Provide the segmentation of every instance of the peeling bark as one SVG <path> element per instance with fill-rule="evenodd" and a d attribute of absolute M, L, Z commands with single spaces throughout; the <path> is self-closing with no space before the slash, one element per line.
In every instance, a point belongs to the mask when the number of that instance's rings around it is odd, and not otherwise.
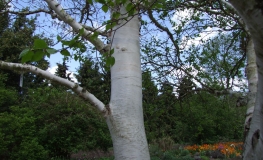
<path fill-rule="evenodd" d="M 245 149 L 243 155 L 244 160 L 263 160 L 263 156 L 262 152 L 263 148 L 263 14 L 262 10 L 263 10 L 262 2 L 258 0 L 229 0 L 229 1 L 237 11 L 240 16 L 244 21 L 246 26 L 247 26 L 253 40 L 256 56 L 256 60 L 258 75 L 258 84 L 256 98 L 256 102 L 253 114 L 250 125 L 250 128 L 247 137 L 245 141 L 244 148 Z"/>
<path fill-rule="evenodd" d="M 115 159 L 118 160 L 135 159 L 140 160 L 138 159 L 146 160 L 150 159 L 143 118 L 142 99 L 142 77 L 141 73 L 140 50 L 139 35 L 140 21 L 137 15 L 131 18 L 128 21 L 124 20 L 120 20 L 118 25 L 112 29 L 115 31 L 112 34 L 112 46 L 114 49 L 115 64 L 111 67 L 111 98 L 110 103 L 111 115 L 107 117 L 107 123 L 109 127 L 113 143 Z M 123 5 L 120 9 L 120 13 L 126 16 L 126 11 Z"/>
<path fill-rule="evenodd" d="M 258 80 L 257 71 L 256 60 L 256 56 L 252 39 L 250 38 L 248 42 L 247 49 L 247 59 L 246 74 L 248 82 L 248 89 L 249 87 L 248 98 L 247 109 L 245 122 L 244 129 L 244 138 L 246 138 L 248 134 L 250 127 L 252 116 L 253 115 L 256 98 L 257 86 Z"/>

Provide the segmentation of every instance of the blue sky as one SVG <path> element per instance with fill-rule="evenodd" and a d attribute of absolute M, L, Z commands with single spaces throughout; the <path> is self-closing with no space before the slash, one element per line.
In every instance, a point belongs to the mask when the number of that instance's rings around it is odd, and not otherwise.
<path fill-rule="evenodd" d="M 70 27 L 61 28 L 61 26 L 57 27 L 52 23 L 64 23 L 57 20 L 51 19 L 49 15 L 45 15 L 42 12 L 38 18 L 38 26 L 37 33 L 45 33 L 45 36 L 50 37 L 52 34 L 55 42 L 56 40 L 56 36 L 61 33 L 64 33 L 70 31 Z M 62 61 L 63 56 L 59 53 L 55 54 L 50 56 L 52 57 L 46 59 L 50 62 L 50 69 L 53 74 L 57 65 L 56 63 L 61 63 Z M 175 12 L 175 14 L 173 17 L 173 22 L 174 20 L 177 24 L 180 23 L 180 17 L 183 18 L 190 14 L 188 10 L 183 10 L 185 11 L 181 11 Z M 216 35 L 212 33 L 208 36 L 207 37 L 207 32 L 201 33 L 201 37 L 194 39 L 186 40 L 187 45 L 192 44 L 196 44 L 200 43 L 200 39 L 201 39 L 205 38 L 202 36 L 206 36 L 207 39 Z M 69 66 L 69 71 L 72 72 L 76 72 L 76 70 L 79 66 L 79 62 L 77 62 L 72 59 L 66 64 Z M 29 6 L 30 2 L 28 0 L 28 3 L 24 3 L 23 1 L 18 1 L 16 3 L 21 4 L 21 6 Z M 30 7 L 32 7 L 30 9 L 34 10 L 40 7 L 35 4 L 37 3 L 33 3 Z M 53 48 L 57 49 L 61 49 L 62 48 L 60 44 L 58 44 Z M 159 32 L 156 36 L 158 36 L 156 38 L 162 37 L 162 33 Z M 210 29 L 208 30 L 213 32 L 213 28 L 208 28 Z M 183 49 L 187 49 L 187 46 L 186 48 L 182 47 Z M 184 37 L 181 39 L 184 40 Z"/>

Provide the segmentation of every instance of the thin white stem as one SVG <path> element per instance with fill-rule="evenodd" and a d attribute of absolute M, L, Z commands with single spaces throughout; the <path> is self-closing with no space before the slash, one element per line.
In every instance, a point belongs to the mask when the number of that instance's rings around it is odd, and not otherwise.
<path fill-rule="evenodd" d="M 66 12 L 62 7 L 57 1 L 58 0 L 45 0 L 51 9 L 57 14 L 59 18 L 67 24 L 71 26 L 74 31 L 77 32 L 81 29 L 84 27 L 68 14 Z M 105 49 L 109 49 L 109 47 L 102 42 L 99 38 L 96 38 L 92 37 L 93 33 L 94 32 L 87 31 L 85 28 L 84 31 L 83 37 L 93 44 L 96 48 L 96 49 L 100 51 L 104 51 L 105 53 Z"/>

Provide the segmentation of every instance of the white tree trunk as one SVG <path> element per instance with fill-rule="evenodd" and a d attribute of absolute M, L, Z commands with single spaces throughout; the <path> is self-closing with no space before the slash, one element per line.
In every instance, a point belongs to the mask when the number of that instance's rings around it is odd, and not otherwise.
<path fill-rule="evenodd" d="M 107 123 L 109 127 L 113 143 L 115 159 L 120 160 L 124 160 L 128 159 L 133 160 L 146 160 L 150 159 L 144 126 L 142 104 L 142 80 L 141 73 L 140 50 L 139 35 L 140 21 L 137 15 L 127 22 L 124 20 L 119 22 L 119 24 L 113 29 L 117 29 L 115 33 L 112 33 L 113 40 L 112 46 L 114 49 L 115 64 L 111 67 L 111 98 L 109 106 L 110 108 L 110 113 L 107 117 Z M 121 13 L 126 13 L 125 7 L 121 7 Z"/>
<path fill-rule="evenodd" d="M 243 155 L 244 160 L 263 160 L 263 153 L 262 155 L 263 147 L 263 10 L 262 1 L 254 0 L 229 0 L 229 1 L 237 11 L 242 19 L 244 20 L 246 26 L 247 26 L 253 40 L 256 55 L 256 59 L 258 74 L 258 85 L 257 90 L 256 103 L 253 114 L 248 135 L 245 142 L 245 149 Z"/>
<path fill-rule="evenodd" d="M 112 30 L 116 30 L 112 35 L 112 46 L 114 49 L 115 64 L 111 67 L 111 97 L 110 104 L 105 106 L 104 104 L 91 94 L 79 86 L 62 78 L 52 75 L 46 71 L 41 70 L 33 66 L 27 65 L 8 63 L 0 61 L 0 68 L 12 69 L 39 74 L 46 78 L 57 82 L 72 89 L 73 91 L 94 104 L 105 116 L 111 135 L 113 143 L 115 159 L 120 160 L 124 160 L 128 159 L 133 160 L 148 160 L 150 159 L 147 141 L 146 138 L 144 126 L 142 104 L 142 80 L 141 73 L 140 50 L 139 35 L 140 21 L 137 15 L 136 15 L 125 20 L 119 20 L 118 24 Z M 54 10 L 53 17 L 58 17 L 67 24 L 69 24 L 77 33 L 83 26 L 73 19 L 62 7 L 56 0 L 45 0 L 50 8 Z M 89 41 L 100 51 L 108 51 L 108 45 L 104 45 L 98 38 L 93 38 L 89 31 L 84 30 L 84 37 Z M 120 6 L 119 5 L 122 16 L 128 15 L 124 5 Z"/>
<path fill-rule="evenodd" d="M 258 78 L 257 74 L 256 57 L 256 56 L 252 39 L 250 38 L 248 42 L 247 49 L 247 63 L 246 72 L 248 83 L 249 92 L 248 93 L 248 99 L 246 116 L 244 128 L 245 130 L 244 134 L 245 133 L 244 137 L 246 138 L 247 137 L 250 126 L 251 121 L 254 110 L 255 103 L 256 99 L 257 87 Z"/>

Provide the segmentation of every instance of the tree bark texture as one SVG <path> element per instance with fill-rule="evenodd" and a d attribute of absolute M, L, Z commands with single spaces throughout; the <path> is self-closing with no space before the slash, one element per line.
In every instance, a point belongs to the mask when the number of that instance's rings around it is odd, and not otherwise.
<path fill-rule="evenodd" d="M 128 159 L 133 160 L 146 160 L 150 159 L 147 141 L 145 133 L 143 117 L 142 100 L 142 78 L 141 71 L 140 50 L 139 35 L 140 21 L 137 15 L 127 20 L 119 20 L 118 25 L 112 29 L 116 32 L 111 33 L 112 39 L 112 46 L 114 49 L 115 64 L 111 67 L 111 98 L 109 106 L 110 108 L 110 114 L 107 118 L 107 123 L 109 127 L 113 143 L 115 159 L 118 160 L 124 160 Z M 120 12 L 122 15 L 126 13 L 125 7 L 121 7 Z"/>
<path fill-rule="evenodd" d="M 246 46 L 247 54 L 247 59 L 246 74 L 248 82 L 248 86 L 249 90 L 248 94 L 247 109 L 246 116 L 244 128 L 244 137 L 246 138 L 248 134 L 249 128 L 250 130 L 250 125 L 252 118 L 254 110 L 254 108 L 256 100 L 257 87 L 258 79 L 256 61 L 256 56 L 253 43 L 253 39 L 252 41 L 251 37 L 248 41 L 247 48 Z"/>
<path fill-rule="evenodd" d="M 246 26 L 247 26 L 253 40 L 256 56 L 256 60 L 258 75 L 258 85 L 257 89 L 256 102 L 251 122 L 250 127 L 244 146 L 244 151 L 243 156 L 244 160 L 263 160 L 263 153 L 262 155 L 263 147 L 263 6 L 262 1 L 258 0 L 231 0 L 229 1 L 237 11 L 240 16 L 244 21 Z"/>

